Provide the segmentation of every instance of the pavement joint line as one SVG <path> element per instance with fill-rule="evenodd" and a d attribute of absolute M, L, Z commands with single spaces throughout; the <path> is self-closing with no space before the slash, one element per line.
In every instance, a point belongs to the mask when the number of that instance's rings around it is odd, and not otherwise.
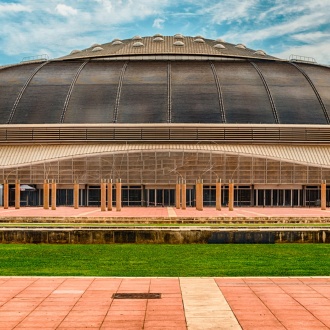
<path fill-rule="evenodd" d="M 2 209 L 0 212 L 0 214 L 4 213 L 8 213 L 8 212 L 12 213 L 15 212 L 17 212 L 15 213 L 20 212 L 21 209 L 10 208 L 8 209 Z M 40 209 L 39 207 L 29 207 L 29 210 Z"/>
<path fill-rule="evenodd" d="M 58 325 L 59 328 L 61 325 L 69 315 L 74 309 L 74 308 L 79 301 L 81 299 L 77 299 L 73 306 L 71 308 Z M 95 278 L 91 277 L 91 281 L 88 286 L 84 291 L 83 289 L 84 293 L 85 293 L 95 280 Z M 59 286 L 63 285 L 68 279 L 67 277 Z M 81 298 L 81 297 L 83 294 L 79 297 Z M 54 292 L 53 290 L 52 294 Z"/>
<path fill-rule="evenodd" d="M 267 214 L 256 212 L 245 210 L 245 212 L 258 215 L 258 216 L 269 217 Z"/>
<path fill-rule="evenodd" d="M 274 313 L 261 298 L 256 292 L 251 285 L 251 284 L 248 283 L 246 278 L 243 280 L 245 284 L 251 291 L 253 293 L 257 300 L 259 300 L 261 304 L 265 306 L 265 307 L 274 318 L 275 319 L 285 328 L 286 328 L 283 323 Z M 287 294 L 277 283 L 273 282 L 276 286 L 280 288 L 285 294 Z"/>
<path fill-rule="evenodd" d="M 44 300 L 48 298 L 52 293 L 51 291 L 46 298 L 42 300 L 35 306 L 34 306 L 33 310 L 26 314 L 25 316 L 15 327 L 20 326 L 28 316 L 37 308 L 44 302 Z M 19 292 L 21 293 L 30 287 L 31 287 L 31 285 L 36 283 L 38 282 L 40 278 L 36 276 L 35 279 L 32 283 L 25 287 Z M 64 281 L 65 283 L 65 280 L 64 278 L 62 282 L 58 284 L 58 288 Z M 15 278 L 16 276 L 12 277 L 10 278 Z M 34 277 L 27 277 L 30 278 L 34 278 Z"/>
<path fill-rule="evenodd" d="M 294 297 L 288 292 L 283 288 L 281 287 L 281 289 L 295 301 L 303 309 L 309 314 L 316 319 L 326 327 L 328 326 L 319 318 L 313 314 L 298 300 Z M 308 284 L 307 284 L 300 279 L 298 277 L 298 281 L 302 283 L 301 284 L 308 287 L 315 292 L 316 292 L 324 297 L 324 298 L 329 299 L 329 298 L 325 296 L 321 293 L 317 291 Z M 277 285 L 279 286 L 282 286 L 282 283 L 280 284 Z"/>
<path fill-rule="evenodd" d="M 92 210 L 94 211 L 84 212 L 77 215 L 72 216 L 75 218 L 83 216 L 90 214 L 96 213 L 100 211 L 98 210 Z"/>

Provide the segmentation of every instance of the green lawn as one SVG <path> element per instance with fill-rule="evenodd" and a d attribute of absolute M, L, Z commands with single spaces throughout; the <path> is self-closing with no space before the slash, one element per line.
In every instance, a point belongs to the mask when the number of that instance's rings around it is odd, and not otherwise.
<path fill-rule="evenodd" d="M 16 275 L 53 276 L 330 276 L 330 245 L 320 244 L 288 244 L 266 245 L 175 245 L 135 244 L 95 245 L 42 245 L 0 244 L 0 276 Z"/>

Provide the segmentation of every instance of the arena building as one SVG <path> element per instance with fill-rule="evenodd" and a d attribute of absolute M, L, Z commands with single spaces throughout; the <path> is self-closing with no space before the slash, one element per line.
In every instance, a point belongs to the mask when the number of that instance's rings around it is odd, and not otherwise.
<path fill-rule="evenodd" d="M 230 44 L 220 39 L 214 40 L 177 34 L 173 36 L 134 37 L 126 40 L 115 40 L 106 44 L 95 44 L 84 50 L 74 50 L 68 55 L 54 60 L 34 59 L 14 65 L 0 67 L 0 181 L 4 182 L 1 198 L 5 204 L 44 205 L 51 196 L 44 192 L 49 189 L 48 182 L 56 183 L 56 205 L 101 205 L 104 194 L 101 190 L 104 182 L 122 183 L 108 186 L 108 197 L 114 201 L 119 198 L 122 206 L 169 206 L 173 205 L 194 206 L 202 188 L 202 206 L 215 205 L 218 195 L 222 205 L 228 205 L 230 183 L 234 185 L 234 206 L 284 206 L 297 207 L 320 205 L 322 182 L 330 181 L 330 68 L 306 59 L 283 60 L 270 56 L 263 51 L 249 49 L 243 44 Z M 221 179 L 221 196 L 215 192 Z M 178 195 L 181 186 L 181 202 Z"/>

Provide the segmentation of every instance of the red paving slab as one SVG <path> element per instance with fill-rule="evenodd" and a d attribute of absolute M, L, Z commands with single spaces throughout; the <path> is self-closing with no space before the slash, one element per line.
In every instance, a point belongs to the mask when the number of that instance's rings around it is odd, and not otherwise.
<path fill-rule="evenodd" d="M 204 329 L 203 325 L 187 328 L 183 297 L 181 291 L 180 278 L 66 278 L 58 277 L 52 278 L 26 277 L 0 277 L 0 329 L 108 329 L 191 330 Z M 247 330 L 265 329 L 312 330 L 330 329 L 330 277 L 303 277 L 299 278 L 216 278 L 212 279 L 224 296 L 240 325 L 242 329 Z M 117 293 L 129 293 L 138 293 L 162 293 L 162 299 L 113 299 L 112 294 Z M 216 325 L 211 329 L 225 329 L 220 325 Z M 211 319 L 220 315 L 209 315 Z"/>
<path fill-rule="evenodd" d="M 307 329 L 311 330 L 322 329 L 330 329 L 330 285 L 329 278 L 225 278 L 215 279 L 243 329 L 283 329 L 296 330 Z"/>
<path fill-rule="evenodd" d="M 330 209 L 322 210 L 319 208 L 286 208 L 276 207 L 272 208 L 252 207 L 247 208 L 236 207 L 234 211 L 230 211 L 225 207 L 218 211 L 211 207 L 206 207 L 201 211 L 197 211 L 195 208 L 189 207 L 185 210 L 180 209 L 176 209 L 172 207 L 123 207 L 121 211 L 102 211 L 96 207 L 83 207 L 76 209 L 72 207 L 59 207 L 55 210 L 46 210 L 41 207 L 23 207 L 19 209 L 12 208 L 6 209 L 0 208 L 0 217 L 53 217 L 58 218 L 69 217 L 100 218 L 98 217 L 117 218 L 167 218 L 169 217 L 174 218 L 179 217 L 186 218 L 220 217 L 253 218 L 264 217 L 262 218 L 285 217 L 295 217 L 299 218 L 316 217 L 330 217 Z"/>
<path fill-rule="evenodd" d="M 186 329 L 186 326 L 180 287 L 178 278 L 159 279 L 155 278 L 42 278 L 29 278 L 1 277 L 0 282 L 0 295 L 2 299 L 0 303 L 0 329 L 125 329 Z M 129 293 L 137 293 L 159 292 L 163 294 L 162 299 L 156 301 L 149 299 L 113 299 L 112 294 L 117 293 Z"/>

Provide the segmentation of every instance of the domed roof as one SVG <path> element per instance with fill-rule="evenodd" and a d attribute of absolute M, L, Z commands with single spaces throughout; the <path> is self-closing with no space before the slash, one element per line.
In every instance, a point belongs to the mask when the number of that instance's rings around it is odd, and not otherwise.
<path fill-rule="evenodd" d="M 163 36 L 158 34 L 153 36 L 147 37 L 135 36 L 129 39 L 121 40 L 115 39 L 113 42 L 97 45 L 103 49 L 96 54 L 93 46 L 80 51 L 79 53 L 74 52 L 60 58 L 61 60 L 93 58 L 112 57 L 136 56 L 147 55 L 181 55 L 179 54 L 189 55 L 228 57 L 253 58 L 274 59 L 274 57 L 258 53 L 254 50 L 248 48 L 242 44 L 237 45 L 225 42 L 221 39 L 207 39 L 201 36 L 190 37 L 179 34 L 172 36 Z M 136 47 L 137 43 L 141 44 L 145 47 Z M 223 47 L 219 46 L 215 47 L 220 42 Z"/>
<path fill-rule="evenodd" d="M 132 39 L 122 40 L 116 39 L 109 43 L 96 46 L 95 44 L 85 50 L 75 51 L 64 57 L 49 61 L 33 61 L 0 68 L 0 124 L 92 124 L 105 123 L 140 124 L 150 123 L 165 124 L 274 124 L 330 124 L 330 68 L 310 63 L 293 62 L 277 59 L 268 55 L 263 51 L 250 49 L 242 45 L 238 46 L 224 41 L 178 35 L 170 37 L 156 35 L 151 37 L 136 36 Z"/>

